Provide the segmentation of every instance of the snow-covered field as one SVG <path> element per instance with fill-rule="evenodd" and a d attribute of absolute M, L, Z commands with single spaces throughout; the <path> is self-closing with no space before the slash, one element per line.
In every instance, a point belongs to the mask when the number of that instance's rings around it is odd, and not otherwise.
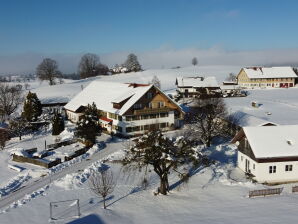
<path fill-rule="evenodd" d="M 224 144 L 209 148 L 210 156 L 218 162 L 210 167 L 199 169 L 191 178 L 189 184 L 180 189 L 176 177 L 171 176 L 170 183 L 174 187 L 168 196 L 154 196 L 153 192 L 158 187 L 158 180 L 154 172 L 150 173 L 150 186 L 146 189 L 142 189 L 140 182 L 143 175 L 138 172 L 129 177 L 123 173 L 120 165 L 111 161 L 106 163 L 118 178 L 116 189 L 108 199 L 108 210 L 103 209 L 101 200 L 91 193 L 86 181 L 91 171 L 97 169 L 103 165 L 103 158 L 82 170 L 72 170 L 65 176 L 51 184 L 26 196 L 22 199 L 12 204 L 9 209 L 4 209 L 0 215 L 0 224 L 23 223 L 49 223 L 49 203 L 53 201 L 80 199 L 81 215 L 79 219 L 66 217 L 70 208 L 61 209 L 57 215 L 66 218 L 52 223 L 96 223 L 211 223 L 288 223 L 296 223 L 296 215 L 298 195 L 290 193 L 291 184 L 284 185 L 283 195 L 260 198 L 248 199 L 248 190 L 268 188 L 261 185 L 252 183 L 245 179 L 242 172 L 236 168 L 236 149 L 234 145 Z M 122 74 L 69 82 L 55 86 L 32 84 L 31 91 L 36 93 L 43 102 L 64 102 L 69 100 L 95 79 L 114 82 L 125 82 L 148 83 L 155 74 L 160 79 L 162 89 L 169 93 L 175 92 L 175 77 L 180 76 L 215 76 L 219 82 L 223 81 L 231 71 L 237 74 L 241 67 L 227 66 L 211 66 L 205 67 L 194 66 L 180 69 L 149 70 L 142 72 Z M 250 90 L 247 97 L 225 99 L 229 111 L 238 113 L 241 125 L 248 126 L 255 126 L 269 121 L 280 124 L 298 124 L 298 88 L 290 88 L 287 89 Z M 0 152 L 0 195 L 6 195 L 15 188 L 27 182 L 48 172 L 42 168 L 26 164 L 20 164 L 26 169 L 19 173 L 8 168 L 8 164 L 16 165 L 9 159 L 9 152 L 17 147 L 30 148 L 37 146 L 43 148 L 45 140 L 50 144 L 56 141 L 47 130 L 34 136 L 25 136 L 21 142 L 16 139 L 11 140 L 5 150 Z M 117 159 L 122 155 L 123 142 L 117 142 L 112 146 L 116 153 L 109 157 L 110 160 Z M 60 136 L 65 139 L 71 137 L 71 131 L 67 131 Z M 261 107 L 255 108 L 250 105 L 253 100 L 259 103 Z M 57 167 L 58 170 L 73 164 L 69 163 Z"/>
<path fill-rule="evenodd" d="M 129 176 L 123 173 L 119 164 L 108 162 L 104 165 L 110 166 L 117 178 L 117 185 L 115 190 L 107 200 L 108 209 L 104 211 L 101 199 L 92 194 L 87 185 L 87 178 L 91 171 L 100 167 L 104 164 L 99 161 L 82 171 L 67 175 L 49 186 L 31 194 L 24 199 L 17 202 L 0 214 L 1 223 L 49 223 L 49 203 L 57 201 L 80 199 L 81 218 L 68 217 L 74 209 L 70 206 L 56 209 L 55 216 L 62 218 L 51 223 L 122 223 L 211 223 L 220 223 L 295 223 L 298 195 L 289 193 L 290 185 L 285 186 L 284 193 L 279 196 L 249 199 L 247 195 L 249 190 L 263 188 L 265 187 L 246 180 L 243 175 L 235 166 L 235 146 L 227 145 L 221 145 L 210 149 L 211 157 L 218 160 L 216 164 L 206 168 L 199 169 L 192 177 L 188 185 L 181 187 L 177 184 L 177 178 L 171 175 L 170 182 L 173 189 L 168 196 L 154 196 L 153 193 L 158 185 L 158 178 L 151 172 L 149 177 L 150 183 L 148 189 L 143 189 L 140 184 L 142 176 L 138 171 L 133 175 Z M 274 213 L 274 222 L 272 218 Z M 118 152 L 115 157 L 119 156 Z"/>

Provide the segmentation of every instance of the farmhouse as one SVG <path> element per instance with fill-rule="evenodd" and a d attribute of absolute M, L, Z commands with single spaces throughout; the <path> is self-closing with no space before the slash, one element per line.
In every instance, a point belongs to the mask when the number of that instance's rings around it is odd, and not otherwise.
<path fill-rule="evenodd" d="M 297 74 L 294 71 L 292 67 L 249 67 L 247 68 L 242 68 L 239 73 L 237 77 L 238 83 L 241 87 L 246 88 L 284 88 L 293 87 L 295 84 L 295 79 L 297 78 Z"/>
<path fill-rule="evenodd" d="M 65 107 L 67 118 L 73 122 L 78 122 L 80 118 L 84 113 L 85 107 L 89 104 L 95 103 L 99 111 L 99 120 L 102 126 L 106 131 L 116 133 L 125 136 L 131 136 L 141 134 L 151 129 L 156 129 L 168 130 L 179 127 L 181 126 L 184 115 L 184 113 L 180 107 L 165 94 L 163 92 L 153 85 L 145 84 L 104 82 L 98 81 L 93 81 L 82 91 L 69 102 Z"/>
<path fill-rule="evenodd" d="M 266 125 L 268 126 L 245 127 L 239 132 L 237 134 L 231 142 L 238 144 L 238 158 L 237 156 L 238 167 L 246 173 L 251 174 L 255 180 L 261 183 L 280 183 L 298 181 L 298 125 L 280 125 L 282 126 Z"/>
<path fill-rule="evenodd" d="M 196 76 L 198 77 L 178 77 L 177 76 L 175 85 L 176 83 L 178 93 L 183 97 L 193 97 L 200 98 L 217 97 L 221 96 L 221 91 L 219 86 L 215 77 L 202 77 Z"/>

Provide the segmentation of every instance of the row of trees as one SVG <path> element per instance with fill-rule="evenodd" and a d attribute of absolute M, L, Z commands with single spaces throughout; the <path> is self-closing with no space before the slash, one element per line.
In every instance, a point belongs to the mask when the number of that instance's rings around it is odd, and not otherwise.
<path fill-rule="evenodd" d="M 101 75 L 108 75 L 110 71 L 107 65 L 101 63 L 98 55 L 90 53 L 87 53 L 81 57 L 78 67 L 78 72 L 81 79 Z M 48 81 L 50 85 L 55 85 L 58 78 L 60 83 L 63 82 L 62 78 L 63 76 L 58 67 L 58 63 L 54 60 L 50 58 L 46 58 L 36 67 L 36 73 L 38 78 L 43 81 Z M 135 54 L 129 54 L 126 60 L 121 66 L 126 68 L 125 72 L 129 72 L 133 71 L 136 72 L 142 69 L 140 64 Z"/>

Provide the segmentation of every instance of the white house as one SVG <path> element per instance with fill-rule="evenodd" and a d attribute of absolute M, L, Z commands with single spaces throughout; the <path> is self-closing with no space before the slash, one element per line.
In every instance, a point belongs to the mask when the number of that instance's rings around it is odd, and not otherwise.
<path fill-rule="evenodd" d="M 237 80 L 239 85 L 244 88 L 284 88 L 293 87 L 295 84 L 295 79 L 297 78 L 297 74 L 295 72 L 292 67 L 248 67 L 246 68 L 242 68 L 237 76 Z"/>
<path fill-rule="evenodd" d="M 217 96 L 221 94 L 220 86 L 219 86 L 215 77 L 201 77 L 197 76 L 195 77 L 177 77 L 176 80 L 177 91 L 182 95 L 185 97 L 192 97 Z"/>
<path fill-rule="evenodd" d="M 78 122 L 80 118 L 84 113 L 85 107 L 89 104 L 95 103 L 99 111 L 99 120 L 104 128 L 109 132 L 113 132 L 125 136 L 129 136 L 141 134 L 151 129 L 158 129 L 167 130 L 180 127 L 184 114 L 181 108 L 165 94 L 155 86 L 147 84 L 124 83 L 93 81 L 83 90 L 68 103 L 65 107 L 66 113 L 69 119 L 73 122 Z"/>
<path fill-rule="evenodd" d="M 280 183 L 298 181 L 298 125 L 278 125 L 276 126 L 267 126 L 245 127 L 239 132 L 237 134 L 231 142 L 238 144 L 238 154 L 237 159 L 238 167 L 245 172 L 251 174 L 255 180 L 261 183 Z"/>

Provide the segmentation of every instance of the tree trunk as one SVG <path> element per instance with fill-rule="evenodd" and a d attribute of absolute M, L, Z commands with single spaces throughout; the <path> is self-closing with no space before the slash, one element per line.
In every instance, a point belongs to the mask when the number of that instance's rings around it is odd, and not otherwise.
<path fill-rule="evenodd" d="M 160 178 L 160 182 L 159 193 L 164 194 L 162 195 L 167 195 L 168 187 L 168 182 L 167 177 L 162 177 L 164 178 Z"/>
<path fill-rule="evenodd" d="M 208 139 L 206 143 L 206 146 L 209 147 L 211 146 L 211 139 Z"/>
<path fill-rule="evenodd" d="M 106 210 L 106 197 L 103 197 L 104 210 L 105 208 Z"/>

